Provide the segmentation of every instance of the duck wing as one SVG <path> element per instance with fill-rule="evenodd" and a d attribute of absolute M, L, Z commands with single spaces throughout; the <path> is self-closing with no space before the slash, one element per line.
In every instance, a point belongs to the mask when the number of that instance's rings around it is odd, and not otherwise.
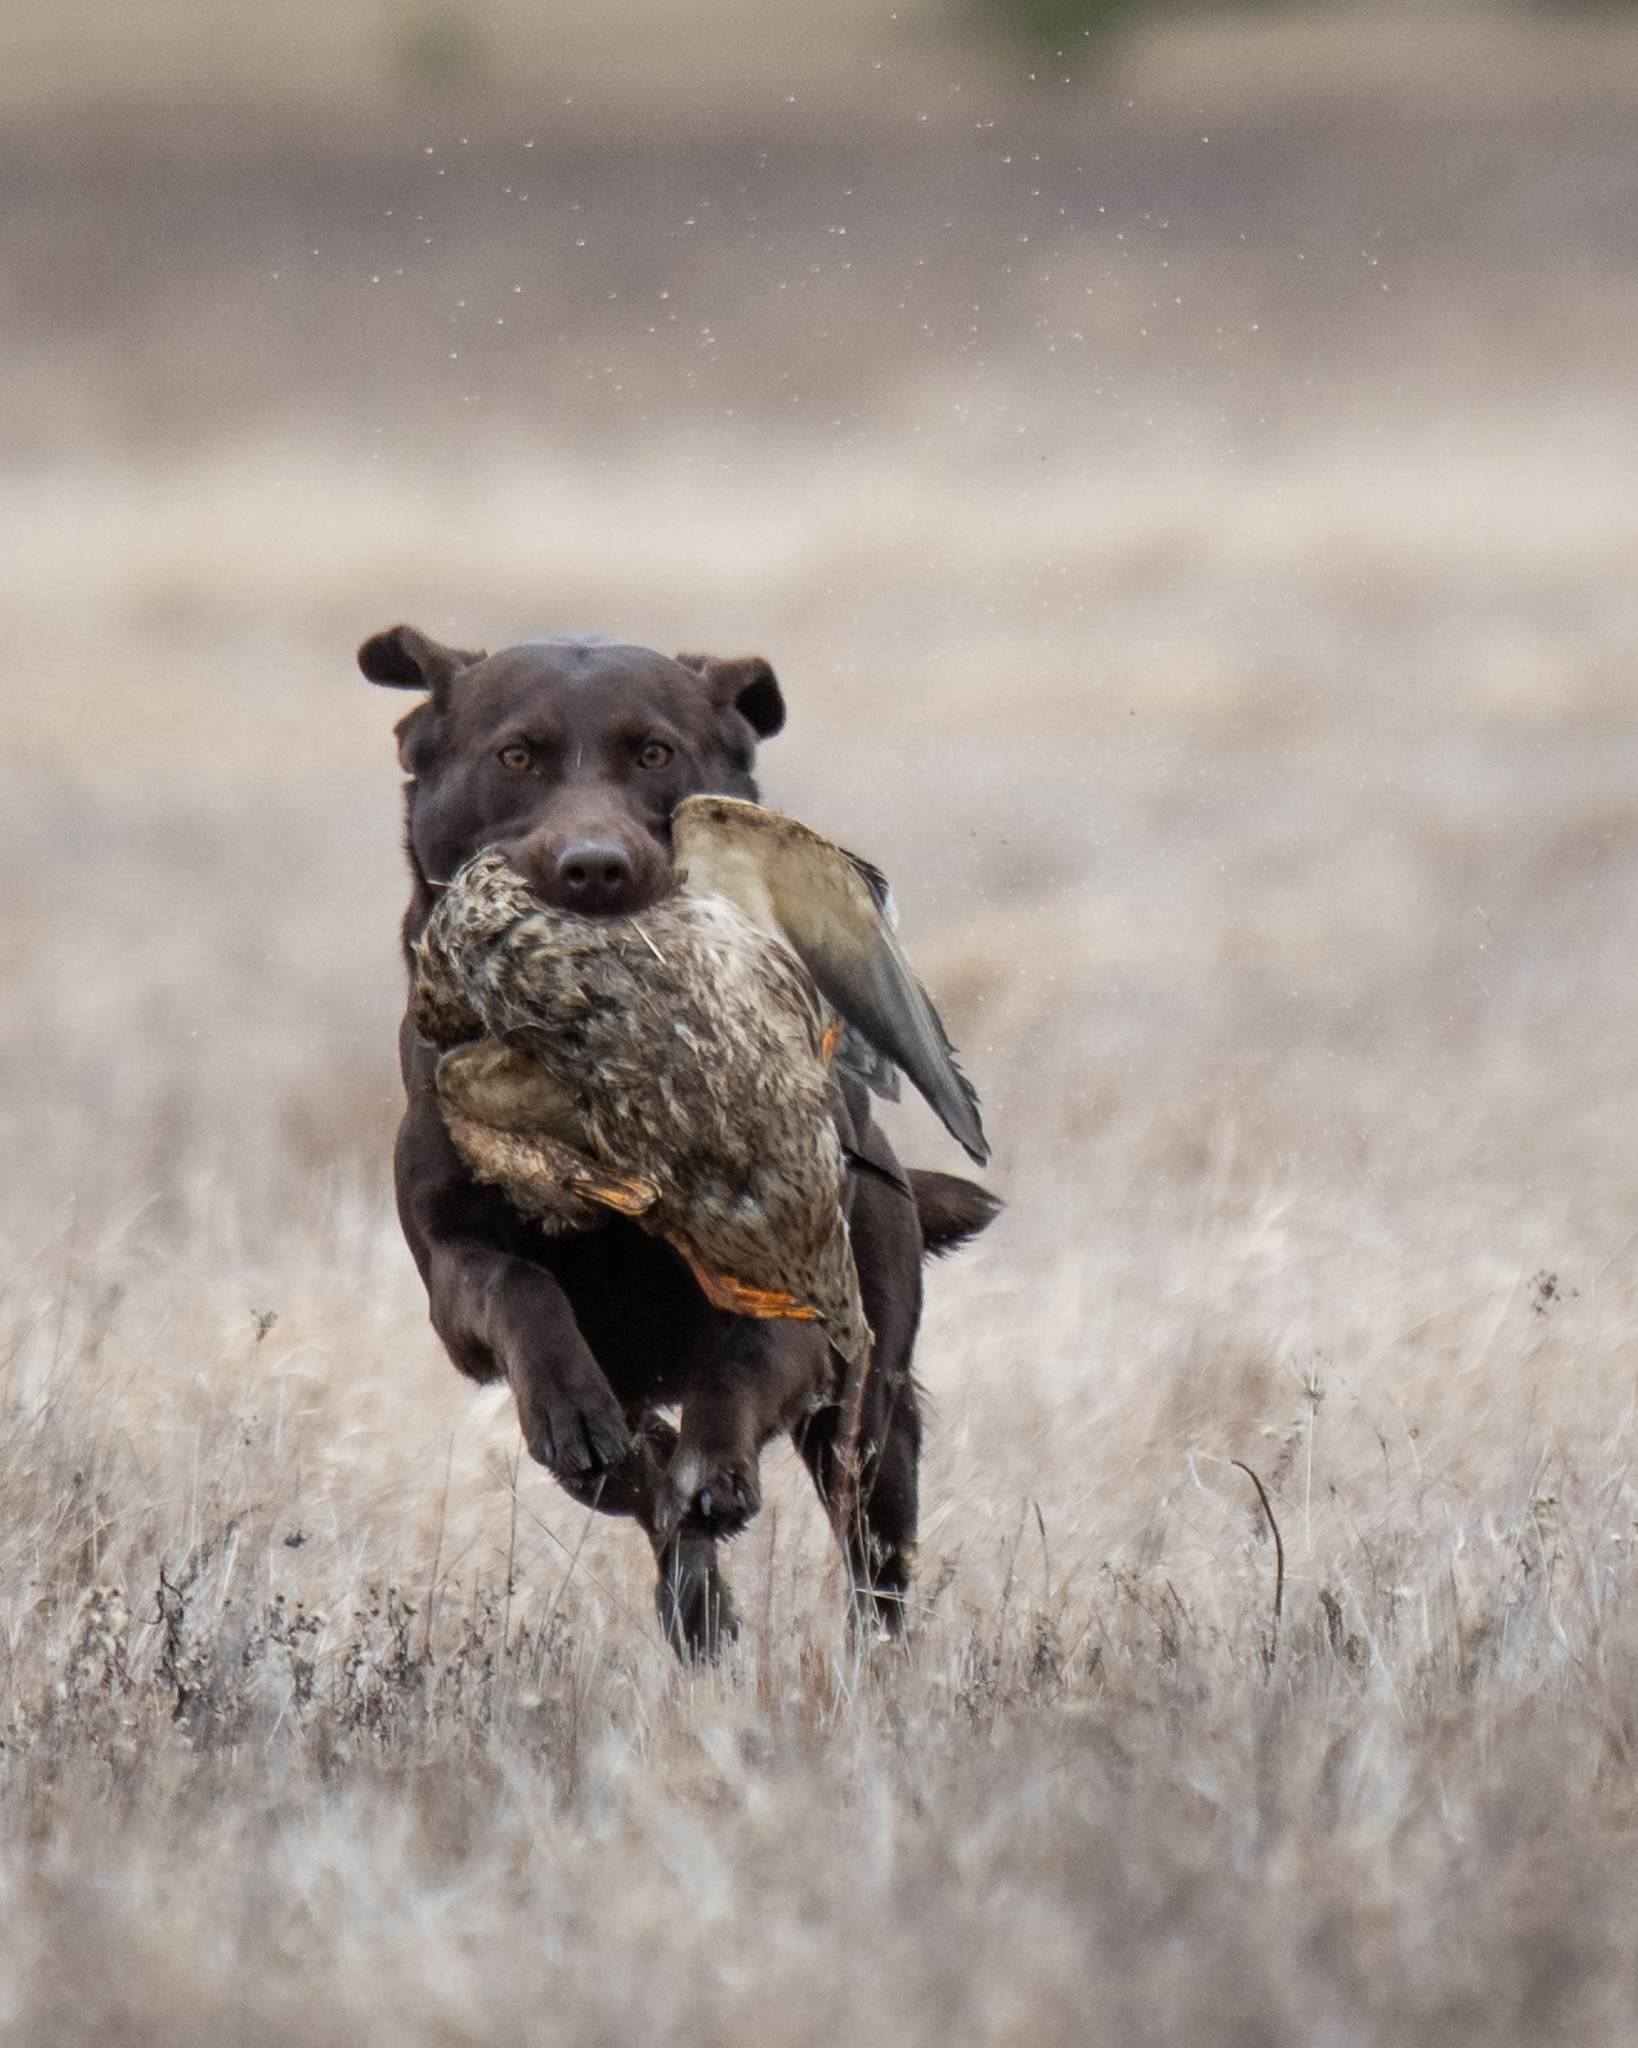
<path fill-rule="evenodd" d="M 828 1003 L 881 1054 L 902 1068 L 968 1154 L 981 1165 L 989 1156 L 975 1091 L 960 1069 L 936 1009 L 915 975 L 892 928 L 889 886 L 879 871 L 796 821 L 740 799 L 698 795 L 680 803 L 672 824 L 681 886 L 691 893 L 726 897 L 763 930 L 784 941 L 799 957 Z"/>
<path fill-rule="evenodd" d="M 844 1031 L 834 1057 L 834 1064 L 855 1073 L 880 1099 L 897 1102 L 900 1098 L 900 1069 L 882 1053 L 857 1029 L 850 1024 Z"/>
<path fill-rule="evenodd" d="M 585 1133 L 572 1096 L 536 1061 L 490 1037 L 480 1037 L 443 1053 L 435 1069 L 435 1088 L 443 1107 L 492 1129 L 515 1133 L 540 1133 L 564 1145 L 584 1150 Z"/>
<path fill-rule="evenodd" d="M 523 1206 L 537 1213 L 553 1213 L 555 1192 L 565 1190 L 586 1202 L 632 1216 L 644 1216 L 658 1202 L 658 1187 L 645 1176 L 614 1173 L 588 1154 L 585 1127 L 572 1098 L 537 1062 L 490 1037 L 446 1051 L 435 1069 L 435 1087 L 452 1139 L 478 1177 L 531 1197 Z"/>

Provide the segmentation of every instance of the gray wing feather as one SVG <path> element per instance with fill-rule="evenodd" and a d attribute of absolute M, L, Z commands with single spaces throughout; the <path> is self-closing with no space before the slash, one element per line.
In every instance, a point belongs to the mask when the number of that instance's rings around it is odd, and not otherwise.
<path fill-rule="evenodd" d="M 680 805 L 674 825 L 688 887 L 726 896 L 764 929 L 771 925 L 804 963 L 823 996 L 883 1059 L 902 1068 L 964 1149 L 981 1165 L 989 1156 L 975 1089 L 962 1073 L 935 1007 L 914 974 L 889 922 L 891 903 L 885 879 L 877 870 L 797 822 L 734 799 L 694 798 Z"/>
<path fill-rule="evenodd" d="M 936 1010 L 890 930 L 877 916 L 875 932 L 866 943 L 837 945 L 828 932 L 815 932 L 797 907 L 786 921 L 788 936 L 827 1000 L 879 1050 L 901 1067 L 964 1149 L 981 1166 L 990 1157 L 975 1089 L 956 1063 L 955 1053 Z M 789 893 L 781 890 L 778 899 L 783 909 Z"/>
<path fill-rule="evenodd" d="M 897 1102 L 901 1098 L 900 1071 L 891 1059 L 881 1054 L 855 1026 L 847 1024 L 835 1056 L 835 1064 L 859 1076 L 880 1099 Z"/>

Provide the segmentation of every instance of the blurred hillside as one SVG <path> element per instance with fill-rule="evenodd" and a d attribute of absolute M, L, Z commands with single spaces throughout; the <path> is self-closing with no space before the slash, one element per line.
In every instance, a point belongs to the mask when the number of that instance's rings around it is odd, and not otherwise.
<path fill-rule="evenodd" d="M 553 10 L 484 11 L 480 54 L 438 78 L 404 65 L 397 41 L 424 19 L 406 8 L 145 10 L 139 15 L 11 9 L 0 23 L 0 190 L 10 227 L 1 261 L 11 372 L 0 405 L 0 453 L 28 465 L 126 445 L 155 455 L 202 439 L 310 429 L 362 459 L 480 463 L 529 435 L 586 448 L 704 434 L 716 461 L 759 431 L 842 450 L 881 424 L 981 464 L 1046 436 L 1053 475 L 1192 451 L 1211 438 L 1247 451 L 1352 417 L 1390 433 L 1476 389 L 1516 402 L 1548 380 L 1618 382 L 1636 274 L 1627 139 L 1638 104 L 1638 37 L 1620 19 L 1408 12 L 1168 17 L 1049 65 L 980 33 L 960 11 L 846 3 L 793 16 L 767 9 Z"/>
<path fill-rule="evenodd" d="M 1125 920 L 1146 956 L 1131 1014 L 1158 1003 L 1185 1057 L 1195 1013 L 1174 1003 L 1215 930 L 1141 940 L 1159 889 L 1197 921 L 1223 859 L 1338 866 L 1394 829 L 1367 776 L 1390 777 L 1456 836 L 1496 832 L 1509 805 L 1553 831 L 1581 776 L 1620 778 L 1638 730 L 1622 652 L 1634 636 L 1631 349 L 1638 312 L 1638 46 L 1622 18 L 1402 10 L 1159 18 L 1060 73 L 936 9 L 850 5 L 832 10 L 597 13 L 486 12 L 487 54 L 434 79 L 393 56 L 405 9 L 164 10 L 136 19 L 9 10 L 0 26 L 0 193 L 9 374 L 0 401 L 6 632 L 26 688 L 9 704 L 12 864 L 49 877 L 55 929 L 88 891 L 200 887 L 188 861 L 212 847 L 191 956 L 141 995 L 178 1028 L 251 902 L 289 974 L 356 957 L 302 1012 L 302 1036 L 337 1019 L 336 1097 L 390 1108 L 396 836 L 389 703 L 350 675 L 360 634 L 398 615 L 465 642 L 591 628 L 665 645 L 764 646 L 786 677 L 793 724 L 767 759 L 770 791 L 882 856 L 916 917 L 978 951 L 967 982 L 1037 1007 L 1095 975 L 1104 933 L 1068 962 L 1006 954 L 1018 915 Z M 106 1029 L 70 963 L 33 1019 L 43 1057 L 103 1071 Z M 206 1083 L 124 1055 L 114 1064 L 168 1102 Z M 312 905 L 338 871 L 354 892 L 331 930 Z M 238 1121 L 260 1100 L 224 1079 Z"/>
<path fill-rule="evenodd" d="M 1566 41 L 1604 33 L 1623 9 L 1550 0 L 1356 0 L 1356 4 L 1281 5 L 1272 0 L 906 0 L 820 0 L 799 9 L 770 8 L 753 0 L 629 0 L 617 10 L 578 0 L 543 9 L 518 0 L 339 0 L 294 0 L 274 11 L 240 0 L 197 9 L 168 0 L 121 14 L 82 0 L 47 9 L 9 8 L 0 20 L 0 94 L 9 104 L 45 107 L 74 101 L 171 98 L 180 91 L 258 106 L 309 100 L 365 117 L 408 101 L 458 94 L 537 102 L 571 84 L 608 103 L 671 104 L 670 119 L 685 123 L 749 86 L 797 77 L 863 86 L 868 74 L 925 54 L 1016 54 L 1022 65 L 1058 82 L 1084 57 L 1097 65 L 1141 47 L 1162 70 L 1237 69 L 1248 55 L 1276 91 L 1294 73 L 1366 69 L 1399 81 L 1440 68 L 1439 50 L 1490 48 L 1477 71 L 1493 72 L 1500 35 L 1534 36 L 1530 69 L 1555 68 Z M 1042 69 L 1031 58 L 1043 50 L 1068 62 Z M 1494 90 L 1494 76 L 1469 81 L 1477 91 Z"/>

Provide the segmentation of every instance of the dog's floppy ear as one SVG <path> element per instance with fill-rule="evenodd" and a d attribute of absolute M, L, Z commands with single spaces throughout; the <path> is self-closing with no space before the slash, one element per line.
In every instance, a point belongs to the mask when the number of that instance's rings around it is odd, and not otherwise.
<path fill-rule="evenodd" d="M 481 652 L 449 647 L 433 640 L 412 626 L 399 624 L 369 637 L 359 648 L 357 658 L 360 669 L 371 682 L 390 687 L 426 690 L 436 700 L 442 697 L 457 673 L 485 658 Z"/>
<path fill-rule="evenodd" d="M 679 663 L 702 677 L 718 704 L 738 710 L 761 740 L 777 734 L 784 725 L 786 713 L 781 690 L 771 665 L 763 657 L 754 655 L 724 658 L 684 652 L 676 657 Z"/>

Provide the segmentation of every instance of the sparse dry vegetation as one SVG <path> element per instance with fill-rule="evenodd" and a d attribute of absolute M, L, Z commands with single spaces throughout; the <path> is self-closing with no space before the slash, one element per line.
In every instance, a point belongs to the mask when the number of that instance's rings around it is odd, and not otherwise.
<path fill-rule="evenodd" d="M 422 148 L 462 149 L 431 113 L 336 145 L 298 122 L 275 147 L 180 111 L 161 137 L 111 125 L 74 165 L 23 118 L 0 137 L 16 342 L 0 538 L 9 567 L 0 1060 L 0 2033 L 25 2044 L 628 2042 L 1614 2043 L 1638 2020 L 1638 1500 L 1633 1373 L 1638 1251 L 1638 718 L 1627 672 L 1634 635 L 1632 123 L 1590 30 L 1549 77 L 1485 108 L 1467 70 L 1385 113 L 1370 91 L 1183 87 L 1127 107 L 1119 81 L 1050 107 L 959 53 L 920 56 L 939 149 L 926 157 L 913 109 L 809 110 L 800 148 L 736 100 L 711 141 L 536 133 L 502 100 L 439 195 Z M 746 1639 L 720 1671 L 683 1672 L 656 1638 L 643 1542 L 576 1509 L 525 1462 L 504 1400 L 466 1387 L 440 1357 L 389 1207 L 400 894 L 389 703 L 350 673 L 355 638 L 400 614 L 457 638 L 598 627 L 667 645 L 761 644 L 782 668 L 794 722 L 766 759 L 768 790 L 893 871 L 911 935 L 990 1103 L 1009 1215 L 934 1283 L 922 1360 L 933 1401 L 919 1626 L 910 1651 L 851 1652 L 827 1535 L 794 1459 L 773 1456 L 767 1509 L 730 1555 Z M 929 1118 L 904 1110 L 904 1150 L 951 1164 Z M 537 215 L 499 194 L 532 138 Z M 398 206 L 437 216 L 395 254 L 381 217 Z M 369 278 L 404 262 L 403 298 L 382 314 Z"/>

